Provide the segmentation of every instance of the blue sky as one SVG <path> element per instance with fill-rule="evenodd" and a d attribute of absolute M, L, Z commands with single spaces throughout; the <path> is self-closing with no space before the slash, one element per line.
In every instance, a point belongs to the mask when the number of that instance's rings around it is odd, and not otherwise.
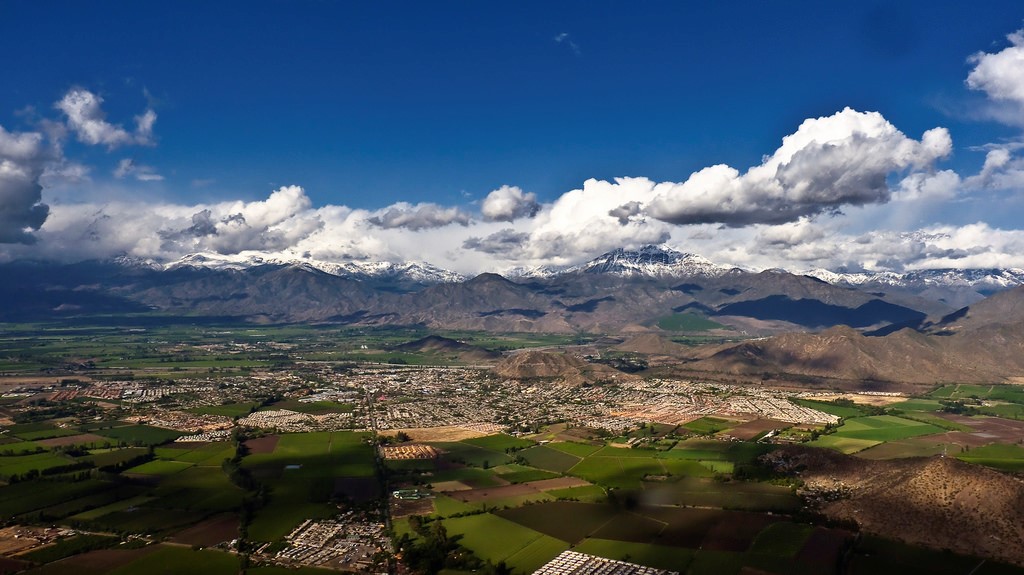
<path fill-rule="evenodd" d="M 333 259 L 425 259 L 470 272 L 490 267 L 571 263 L 612 246 L 658 241 L 746 266 L 885 268 L 938 266 L 952 258 L 943 242 L 832 257 L 803 252 L 813 235 L 821 254 L 870 232 L 935 235 L 982 223 L 992 230 L 1017 232 L 1021 193 L 1013 186 L 1022 107 L 994 81 L 973 89 L 965 83 L 980 52 L 995 55 L 1013 45 L 1006 36 L 1024 27 L 1024 7 L 1018 2 L 705 2 L 516 2 L 238 2 L 25 2 L 0 3 L 0 33 L 6 89 L 0 91 L 0 124 L 8 134 L 40 134 L 41 201 L 51 208 L 44 224 L 31 220 L 0 246 L 3 257 L 56 257 L 89 233 L 93 248 L 71 251 L 80 258 L 121 254 L 170 260 L 192 250 L 224 253 L 263 252 Z M 813 205 L 758 200 L 767 188 L 756 181 L 703 202 L 748 203 L 757 210 L 716 209 L 613 184 L 616 177 L 683 183 L 705 167 L 726 164 L 742 174 L 774 152 L 806 119 L 831 117 L 845 110 L 879 113 L 883 122 L 917 143 L 929 129 L 945 129 L 950 149 L 879 167 L 888 188 L 851 190 Z M 561 237 L 557 209 L 575 190 L 591 205 L 638 203 L 617 228 L 579 218 L 580 230 L 608 229 L 601 240 Z M 111 132 L 88 141 L 58 104 L 76 89 L 91 96 Z M 897 191 L 909 175 L 944 172 L 958 177 L 928 202 L 908 207 Z M 164 234 L 145 238 L 113 225 L 122 213 L 162 205 L 167 217 L 151 224 Z M 1007 245 L 990 245 L 981 236 L 962 265 L 1020 265 Z M 968 183 L 996 146 L 1012 156 L 999 167 L 1010 174 L 997 186 Z M 493 198 L 523 208 L 482 216 L 485 197 L 504 186 L 516 187 Z M 229 238 L 240 220 L 229 217 L 263 209 L 288 211 L 287 218 L 246 216 L 244 238 Z M 139 131 L 136 118 L 149 112 L 156 118 L 149 132 Z M 199 217 L 210 233 L 181 237 Z M 589 192 L 583 184 L 592 178 L 613 187 Z M 73 211 L 94 214 L 94 220 L 71 221 Z M 700 194 L 693 184 L 670 194 Z M 299 193 L 271 194 L 288 186 L 302 187 Z"/>

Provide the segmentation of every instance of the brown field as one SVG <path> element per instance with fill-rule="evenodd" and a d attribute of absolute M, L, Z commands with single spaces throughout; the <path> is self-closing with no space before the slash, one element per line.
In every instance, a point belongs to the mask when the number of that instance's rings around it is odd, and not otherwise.
<path fill-rule="evenodd" d="M 213 442 L 205 441 L 176 441 L 161 446 L 162 448 L 173 449 L 180 449 L 186 451 L 193 450 L 210 444 Z"/>
<path fill-rule="evenodd" d="M 555 478 L 528 482 L 521 484 L 541 491 L 586 486 L 591 484 L 587 481 L 574 477 L 559 477 Z"/>
<path fill-rule="evenodd" d="M 59 384 L 61 380 L 68 379 L 75 379 L 82 383 L 94 381 L 90 377 L 81 375 L 68 376 L 67 374 L 62 376 L 8 376 L 0 377 L 0 389 L 5 391 L 23 385 L 54 385 Z"/>
<path fill-rule="evenodd" d="M 938 416 L 974 429 L 976 433 L 990 434 L 998 438 L 992 441 L 1008 442 L 1017 442 L 1024 436 L 1024 421 L 982 416 L 978 417 L 968 417 L 951 414 L 936 413 Z"/>
<path fill-rule="evenodd" d="M 461 482 L 452 480 L 454 481 L 446 481 L 435 483 L 433 483 L 433 490 L 439 492 L 466 491 L 473 488 Z"/>
<path fill-rule="evenodd" d="M 270 435 L 259 438 L 247 440 L 244 444 L 251 454 L 261 454 L 272 453 L 276 447 L 279 437 L 275 435 Z"/>
<path fill-rule="evenodd" d="M 204 547 L 212 546 L 224 542 L 228 542 L 238 537 L 239 518 L 232 514 L 226 514 L 213 517 L 185 529 L 171 536 L 171 541 Z"/>
<path fill-rule="evenodd" d="M 389 460 L 432 459 L 437 457 L 438 453 L 437 449 L 429 445 L 417 444 L 402 444 L 404 445 L 386 446 L 382 446 L 379 448 L 382 458 Z"/>
<path fill-rule="evenodd" d="M 1020 421 L 991 417 L 969 417 L 952 414 L 937 414 L 936 415 L 949 421 L 969 427 L 975 430 L 970 432 L 952 431 L 915 438 L 920 442 L 939 443 L 971 448 L 979 447 L 993 443 L 1015 443 L 1024 437 L 1024 421 Z"/>
<path fill-rule="evenodd" d="M 399 518 L 414 515 L 429 515 L 434 511 L 432 498 L 427 498 L 415 500 L 405 500 L 389 497 L 390 507 L 390 512 L 393 518 Z"/>
<path fill-rule="evenodd" d="M 767 515 L 752 513 L 736 513 L 729 516 L 729 521 L 718 521 L 706 534 L 701 545 L 701 549 L 708 549 L 724 551 L 744 552 L 749 548 L 754 539 L 765 527 L 782 519 Z"/>
<path fill-rule="evenodd" d="M 791 427 L 792 424 L 769 419 L 756 419 L 741 424 L 728 430 L 726 433 L 730 436 L 746 441 L 752 440 L 758 436 L 774 429 L 785 429 Z"/>
<path fill-rule="evenodd" d="M 396 435 L 400 431 L 404 432 L 409 435 L 412 440 L 426 442 L 455 442 L 471 438 L 486 436 L 488 434 L 456 426 L 446 426 L 444 427 L 399 429 L 382 431 L 380 435 Z"/>
<path fill-rule="evenodd" d="M 531 495 L 538 495 L 548 490 L 591 485 L 586 481 L 572 477 L 561 477 L 524 483 L 469 489 L 451 490 L 446 493 L 450 496 L 466 503 L 485 501 L 492 499 L 510 498 Z"/>
<path fill-rule="evenodd" d="M 32 564 L 29 563 L 5 557 L 0 557 L 0 574 L 16 573 L 24 570 Z"/>
<path fill-rule="evenodd" d="M 840 554 L 844 549 L 849 540 L 853 538 L 853 533 L 837 529 L 829 529 L 822 527 L 816 527 L 796 557 L 799 562 L 816 567 L 827 567 L 837 565 Z"/>
<path fill-rule="evenodd" d="M 532 495 L 540 493 L 540 490 L 530 487 L 527 483 L 474 489 L 454 492 L 450 492 L 448 495 L 460 501 L 468 503 L 486 501 L 490 499 L 519 497 L 526 495 Z"/>
<path fill-rule="evenodd" d="M 84 434 L 40 440 L 34 442 L 47 447 L 57 447 L 69 445 L 78 445 L 94 443 L 112 442 L 111 438 L 103 437 L 95 434 L 88 433 Z"/>
<path fill-rule="evenodd" d="M 142 548 L 128 550 L 110 549 L 93 551 L 77 555 L 51 563 L 39 569 L 33 571 L 34 574 L 43 575 L 56 575 L 70 573 L 77 575 L 102 575 L 146 556 L 156 551 L 160 545 L 150 545 Z"/>
<path fill-rule="evenodd" d="M 827 402 L 839 399 L 847 399 L 857 404 L 876 406 L 884 406 L 900 402 L 905 401 L 909 398 L 903 395 L 897 396 L 889 396 L 869 395 L 853 393 L 816 396 L 812 398 L 817 401 L 823 401 Z"/>

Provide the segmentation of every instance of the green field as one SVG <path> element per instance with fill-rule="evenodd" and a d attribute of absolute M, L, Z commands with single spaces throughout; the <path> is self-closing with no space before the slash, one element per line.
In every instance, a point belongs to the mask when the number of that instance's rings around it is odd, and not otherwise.
<path fill-rule="evenodd" d="M 47 563 L 87 551 L 112 547 L 120 544 L 120 538 L 104 535 L 83 534 L 60 540 L 56 544 L 38 549 L 20 556 L 36 563 Z"/>
<path fill-rule="evenodd" d="M 128 426 L 105 429 L 98 433 L 98 434 L 129 445 L 159 445 L 173 440 L 185 434 L 177 431 L 145 425 L 130 425 Z"/>
<path fill-rule="evenodd" d="M 531 466 L 555 472 L 562 473 L 566 472 L 579 462 L 581 458 L 556 449 L 541 445 L 523 450 L 519 453 Z"/>
<path fill-rule="evenodd" d="M 584 502 L 605 501 L 607 497 L 605 489 L 596 485 L 583 486 L 560 489 L 548 490 L 547 493 L 552 496 L 559 499 L 579 500 Z"/>
<path fill-rule="evenodd" d="M 74 464 L 75 460 L 71 458 L 51 452 L 36 453 L 38 454 L 6 456 L 0 457 L 0 477 L 20 476 L 34 471 L 43 472 L 49 469 Z"/>
<path fill-rule="evenodd" d="M 760 554 L 782 557 L 793 557 L 801 550 L 815 528 L 810 525 L 785 522 L 779 522 L 768 526 L 756 537 L 749 552 Z"/>
<path fill-rule="evenodd" d="M 581 458 L 591 455 L 604 447 L 601 445 L 595 445 L 573 442 L 563 442 L 559 441 L 546 444 L 545 446 Z"/>
<path fill-rule="evenodd" d="M 125 473 L 153 475 L 161 476 L 174 474 L 185 470 L 195 465 L 187 462 L 162 460 L 155 460 L 127 469 Z"/>
<path fill-rule="evenodd" d="M 693 559 L 694 552 L 688 549 L 682 549 L 677 547 L 593 538 L 587 538 L 574 547 L 574 551 L 611 559 L 628 561 L 652 567 L 685 573 Z"/>
<path fill-rule="evenodd" d="M 503 434 L 497 434 L 483 437 L 473 438 L 463 440 L 463 443 L 477 446 L 486 449 L 503 453 L 509 450 L 524 449 L 535 445 L 535 442 L 527 439 L 518 438 Z"/>
<path fill-rule="evenodd" d="M 443 520 L 449 535 L 463 535 L 460 543 L 472 551 L 480 558 L 494 562 L 504 561 L 509 562 L 510 558 L 546 536 L 538 532 L 493 514 L 487 513 Z M 539 564 L 551 559 L 567 547 L 545 541 L 539 549 L 551 554 Z M 531 565 L 542 558 L 536 553 L 530 553 L 521 557 Z M 509 563 L 512 567 L 525 571 L 522 567 Z"/>
<path fill-rule="evenodd" d="M 318 432 L 281 435 L 273 453 L 248 455 L 243 461 L 243 467 L 250 470 L 254 477 L 269 488 L 268 504 L 258 510 L 249 529 L 250 537 L 257 541 L 274 541 L 280 539 L 305 519 L 330 517 L 338 509 L 328 503 L 332 498 L 341 495 L 360 500 L 375 496 L 378 492 L 375 474 L 375 449 L 366 442 L 367 434 L 352 432 Z"/>
<path fill-rule="evenodd" d="M 109 575 L 174 575 L 184 573 L 200 573 L 214 575 L 236 575 L 239 571 L 240 563 L 237 555 L 219 551 L 206 550 L 196 551 L 183 547 L 161 546 L 158 550 L 121 568 L 111 571 Z"/>
<path fill-rule="evenodd" d="M 890 415 L 882 416 L 870 416 L 845 419 L 834 435 L 845 438 L 882 442 L 944 432 L 943 428 L 931 424 Z"/>
<path fill-rule="evenodd" d="M 956 455 L 960 460 L 1008 471 L 1017 472 L 1024 471 L 1024 447 L 1017 445 L 994 444 L 981 447 L 974 448 L 967 452 Z"/>
<path fill-rule="evenodd" d="M 705 416 L 682 425 L 683 428 L 695 433 L 707 435 L 711 435 L 729 428 L 735 424 L 726 420 Z"/>
<path fill-rule="evenodd" d="M 861 439 L 849 437 L 836 433 L 824 435 L 806 444 L 810 446 L 833 449 L 842 453 L 849 454 L 853 454 L 871 448 L 880 444 L 882 442 L 866 439 Z"/>
<path fill-rule="evenodd" d="M 656 324 L 661 330 L 682 332 L 703 331 L 725 328 L 723 325 L 700 316 L 690 313 L 678 313 L 662 317 L 657 320 Z"/>
<path fill-rule="evenodd" d="M 906 411 L 915 411 L 932 412 L 941 410 L 942 406 L 938 400 L 930 399 L 912 399 L 887 405 L 888 408 Z"/>
<path fill-rule="evenodd" d="M 442 451 L 442 458 L 451 462 L 462 463 L 478 467 L 487 467 L 501 465 L 509 462 L 513 459 L 502 451 L 496 451 L 464 442 L 436 442 L 431 444 Z"/>
<path fill-rule="evenodd" d="M 830 414 L 835 415 L 842 418 L 855 417 L 864 415 L 864 411 L 856 407 L 829 402 L 795 398 L 789 400 L 796 404 Z"/>

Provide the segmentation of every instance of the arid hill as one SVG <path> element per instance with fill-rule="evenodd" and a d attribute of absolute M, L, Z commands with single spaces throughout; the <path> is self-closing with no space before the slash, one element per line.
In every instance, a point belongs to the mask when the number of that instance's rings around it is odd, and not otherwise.
<path fill-rule="evenodd" d="M 534 350 L 529 350 L 510 355 L 501 361 L 494 369 L 495 374 L 502 377 L 521 380 L 542 379 L 569 385 L 580 385 L 587 383 L 622 381 L 636 377 L 603 365 L 589 363 L 575 356 L 564 353 L 556 353 Z"/>
<path fill-rule="evenodd" d="M 427 353 L 454 357 L 463 362 L 491 362 L 500 358 L 500 354 L 466 343 L 436 335 L 432 335 L 397 346 L 396 350 L 417 353 Z"/>
<path fill-rule="evenodd" d="M 649 334 L 644 334 L 633 337 L 614 347 L 615 350 L 654 356 L 683 357 L 687 357 L 692 354 L 691 350 L 685 346 L 678 344 L 660 335 L 651 333 Z"/>
<path fill-rule="evenodd" d="M 807 494 L 819 502 L 819 510 L 830 518 L 856 522 L 863 531 L 910 543 L 986 557 L 1024 566 L 1024 479 L 947 457 L 914 458 L 882 461 L 870 461 L 825 450 L 792 446 L 777 451 L 765 457 L 778 469 L 795 473 L 804 481 Z"/>
<path fill-rule="evenodd" d="M 850 328 L 839 326 L 815 334 L 797 333 L 746 342 L 720 350 L 710 356 L 688 364 L 688 369 L 748 376 L 768 374 L 785 374 L 835 379 L 920 384 L 951 382 L 996 382 L 1024 375 L 1024 289 L 1015 287 L 927 325 L 919 331 L 907 328 L 882 336 L 866 336 Z"/>

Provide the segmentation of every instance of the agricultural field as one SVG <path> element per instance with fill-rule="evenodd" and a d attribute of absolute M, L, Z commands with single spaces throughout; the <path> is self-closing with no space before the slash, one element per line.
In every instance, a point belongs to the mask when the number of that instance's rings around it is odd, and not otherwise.
<path fill-rule="evenodd" d="M 519 453 L 530 465 L 537 468 L 560 473 L 564 473 L 581 461 L 581 457 L 576 456 L 544 445 L 540 445 L 523 450 Z"/>
<path fill-rule="evenodd" d="M 1024 471 L 1024 448 L 1020 445 L 993 444 L 976 448 L 956 455 L 959 459 L 969 462 L 1007 471 L 1016 472 Z"/>
<path fill-rule="evenodd" d="M 707 331 L 715 329 L 722 329 L 726 327 L 721 324 L 691 313 L 678 313 L 659 318 L 656 322 L 657 327 L 663 330 L 679 332 L 692 332 Z"/>
<path fill-rule="evenodd" d="M 876 416 L 855 417 L 844 419 L 842 424 L 833 435 L 842 438 L 879 442 L 891 441 L 938 433 L 945 429 L 932 424 L 900 417 L 888 415 Z"/>
<path fill-rule="evenodd" d="M 319 432 L 281 435 L 270 453 L 254 453 L 243 459 L 243 466 L 255 479 L 268 487 L 269 495 L 266 504 L 255 512 L 249 531 L 251 538 L 257 541 L 278 541 L 305 519 L 330 517 L 338 509 L 329 502 L 343 496 L 360 502 L 379 495 L 375 466 L 375 450 L 368 442 L 367 434 L 352 432 Z"/>
<path fill-rule="evenodd" d="M 711 435 L 727 429 L 735 423 L 723 419 L 707 416 L 700 418 L 681 425 L 686 429 L 694 433 L 705 435 Z"/>

